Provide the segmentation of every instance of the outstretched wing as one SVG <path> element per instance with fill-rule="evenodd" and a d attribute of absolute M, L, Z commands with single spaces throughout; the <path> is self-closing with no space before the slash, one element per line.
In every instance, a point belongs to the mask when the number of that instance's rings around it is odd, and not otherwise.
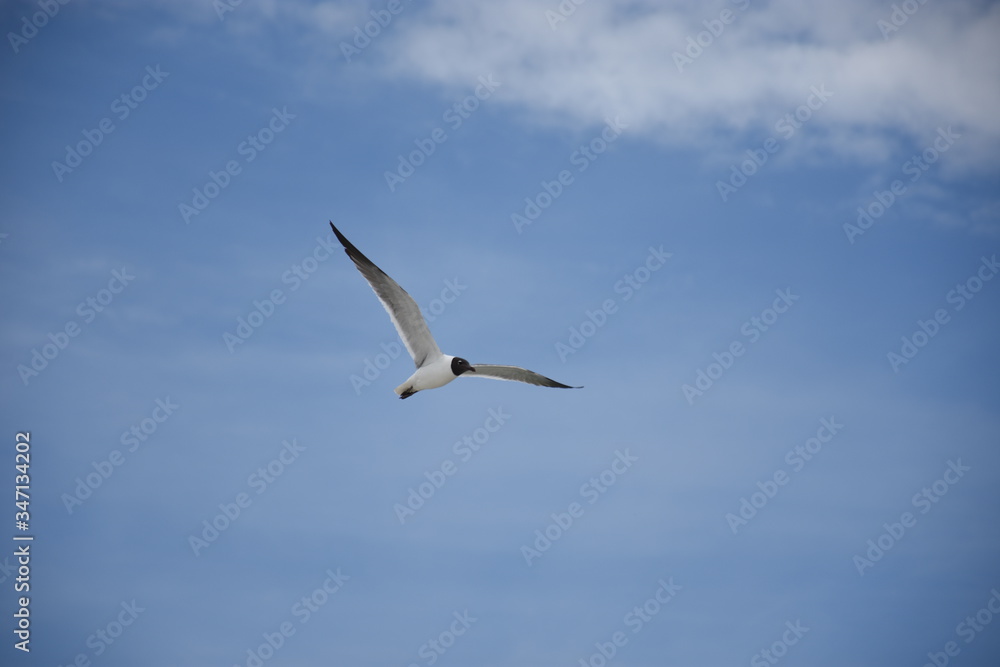
<path fill-rule="evenodd" d="M 409 294 L 362 253 L 330 222 L 331 228 L 344 247 L 347 254 L 370 285 L 390 317 L 401 339 L 418 369 L 442 355 L 417 304 Z"/>
<path fill-rule="evenodd" d="M 529 370 L 515 366 L 484 364 L 473 364 L 474 373 L 464 373 L 459 377 L 482 377 L 486 378 L 521 382 L 539 386 L 559 388 L 583 388 L 566 385 Z"/>

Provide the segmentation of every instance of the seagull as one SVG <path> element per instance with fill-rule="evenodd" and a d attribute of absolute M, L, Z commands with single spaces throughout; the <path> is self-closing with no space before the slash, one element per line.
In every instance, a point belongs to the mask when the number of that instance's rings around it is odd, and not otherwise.
<path fill-rule="evenodd" d="M 442 353 L 430 332 L 426 322 L 416 302 L 404 289 L 363 254 L 337 229 L 331 221 L 330 226 L 350 258 L 367 281 L 389 315 L 401 339 L 415 363 L 416 371 L 404 382 L 394 389 L 400 399 L 405 399 L 420 391 L 444 386 L 463 374 L 472 373 L 477 377 L 520 382 L 546 387 L 561 388 L 580 388 L 563 384 L 529 370 L 515 366 L 487 364 L 471 365 L 466 359 Z"/>

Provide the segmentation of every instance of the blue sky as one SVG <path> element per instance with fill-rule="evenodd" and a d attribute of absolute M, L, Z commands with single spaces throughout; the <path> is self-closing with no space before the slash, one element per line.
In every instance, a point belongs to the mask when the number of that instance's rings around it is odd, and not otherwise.
<path fill-rule="evenodd" d="M 1000 650 L 998 391 L 1000 76 L 996 3 L 603 2 L 255 2 L 4 2 L 2 237 L 2 417 L 8 499 L 13 496 L 16 433 L 30 430 L 30 530 L 18 531 L 10 515 L 1 559 L 5 664 L 46 665 L 853 665 L 992 664 Z M 413 371 L 385 313 L 329 231 L 328 219 L 417 299 L 442 349 L 475 362 L 519 364 L 583 389 L 570 391 L 465 379 L 400 402 L 391 390 Z M 16 534 L 30 534 L 30 655 L 15 649 Z"/>

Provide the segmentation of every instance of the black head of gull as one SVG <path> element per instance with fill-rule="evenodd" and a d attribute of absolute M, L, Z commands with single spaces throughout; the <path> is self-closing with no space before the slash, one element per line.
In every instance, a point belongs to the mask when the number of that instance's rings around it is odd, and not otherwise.
<path fill-rule="evenodd" d="M 451 362 L 451 369 L 456 377 L 466 372 L 476 372 L 476 370 L 466 359 L 459 357 L 454 357 Z"/>

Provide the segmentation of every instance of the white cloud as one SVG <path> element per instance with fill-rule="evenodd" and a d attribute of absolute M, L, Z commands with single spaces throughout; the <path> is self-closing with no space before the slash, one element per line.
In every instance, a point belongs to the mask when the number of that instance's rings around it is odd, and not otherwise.
<path fill-rule="evenodd" d="M 298 27 L 295 49 L 268 58 L 292 57 L 296 62 L 283 65 L 298 78 L 305 94 L 343 96 L 343 86 L 405 78 L 441 87 L 446 95 L 465 90 L 481 75 L 492 73 L 504 86 L 497 99 L 524 122 L 584 132 L 619 113 L 629 124 L 629 136 L 669 145 L 695 146 L 707 162 L 724 165 L 773 134 L 776 120 L 805 102 L 812 86 L 825 85 L 835 96 L 810 120 L 791 151 L 801 159 L 824 152 L 878 166 L 923 145 L 938 127 L 952 125 L 964 135 L 941 170 L 994 169 L 1000 143 L 1000 62 L 1000 4 L 969 0 L 898 3 L 849 0 L 834 4 L 803 3 L 798 0 L 727 0 L 706 4 L 645 0 L 572 1 L 500 0 L 473 3 L 466 0 L 401 0 L 401 8 L 356 59 L 345 63 L 340 43 L 351 44 L 355 30 L 386 9 L 388 0 L 361 3 L 264 0 L 258 3 L 242 2 L 224 17 L 224 29 L 247 39 L 259 52 L 262 32 L 278 31 L 285 40 Z M 217 22 L 215 13 L 194 0 L 185 0 L 170 9 L 190 23 Z M 897 30 L 884 35 L 877 22 L 891 20 L 894 6 L 918 7 Z M 690 39 L 701 40 L 702 48 L 679 72 L 675 54 L 685 54 Z M 562 6 L 576 9 L 553 27 L 549 18 Z M 348 78 L 330 76 L 337 65 Z M 722 11 L 730 12 L 728 24 L 721 24 Z"/>
<path fill-rule="evenodd" d="M 954 125 L 971 138 L 954 152 L 955 162 L 992 165 L 1000 133 L 1000 60 L 996 37 L 1000 32 L 1000 6 L 967 2 L 925 4 L 886 40 L 875 22 L 891 17 L 891 6 L 851 0 L 833 5 L 817 5 L 788 0 L 751 4 L 742 12 L 735 3 L 695 6 L 689 3 L 585 2 L 552 30 L 544 12 L 558 8 L 558 2 L 538 3 L 531 0 L 499 0 L 487 3 L 438 0 L 405 18 L 379 47 L 390 55 L 386 73 L 414 77 L 448 87 L 463 87 L 489 71 L 505 84 L 503 100 L 528 112 L 538 122 L 575 126 L 598 125 L 607 114 L 620 114 L 631 123 L 630 134 L 640 133 L 663 143 L 697 145 L 724 161 L 730 158 L 733 131 L 771 132 L 776 118 L 804 103 L 812 85 L 825 84 L 836 97 L 810 120 L 810 128 L 823 128 L 837 151 L 868 161 L 884 160 L 895 136 L 904 135 L 919 143 L 939 125 Z M 673 56 L 706 29 L 703 21 L 717 19 L 724 8 L 734 17 L 709 44 L 705 33 L 703 52 L 679 72 Z"/>

